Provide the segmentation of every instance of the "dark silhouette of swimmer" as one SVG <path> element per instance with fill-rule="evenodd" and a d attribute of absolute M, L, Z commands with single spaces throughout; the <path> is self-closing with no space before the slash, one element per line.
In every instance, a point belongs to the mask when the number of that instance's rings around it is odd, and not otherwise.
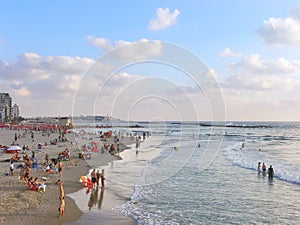
<path fill-rule="evenodd" d="M 270 165 L 269 169 L 268 167 L 268 172 L 269 178 L 273 178 L 274 172 L 272 165 Z"/>

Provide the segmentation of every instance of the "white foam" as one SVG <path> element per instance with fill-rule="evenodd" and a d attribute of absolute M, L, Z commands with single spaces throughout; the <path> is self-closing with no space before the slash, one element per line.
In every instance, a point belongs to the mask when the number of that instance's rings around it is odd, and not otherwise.
<path fill-rule="evenodd" d="M 245 149 L 240 150 L 240 144 L 239 143 L 232 145 L 223 149 L 223 155 L 230 161 L 234 164 L 247 169 L 257 170 L 257 166 L 258 162 L 265 162 L 267 166 L 272 165 L 274 169 L 274 176 L 282 180 L 287 181 L 293 183 L 300 184 L 300 167 L 293 165 L 287 165 L 286 163 L 276 159 L 275 157 L 271 157 L 266 154 L 262 152 L 253 151 Z"/>

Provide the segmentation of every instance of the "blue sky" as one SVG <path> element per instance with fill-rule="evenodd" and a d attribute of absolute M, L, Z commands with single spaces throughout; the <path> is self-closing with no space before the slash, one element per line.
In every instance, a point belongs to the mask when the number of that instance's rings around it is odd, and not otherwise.
<path fill-rule="evenodd" d="M 118 46 L 138 42 L 142 40 L 166 42 L 187 49 L 198 56 L 207 66 L 212 73 L 222 92 L 226 109 L 226 119 L 231 120 L 300 120 L 299 80 L 300 62 L 299 56 L 300 38 L 300 3 L 296 1 L 267 0 L 263 1 L 240 1 L 236 0 L 226 1 L 184 1 L 180 0 L 160 1 L 142 1 L 132 0 L 127 1 L 2 1 L 0 11 L 0 81 L 3 92 L 9 92 L 14 100 L 21 108 L 21 114 L 25 116 L 46 115 L 72 115 L 72 103 L 84 74 L 97 59 Z M 113 94 L 104 98 L 113 103 L 117 92 L 121 95 L 120 88 L 141 78 L 154 76 L 167 78 L 183 90 L 191 90 L 195 84 L 184 75 L 171 69 L 147 64 L 120 70 L 114 77 L 116 81 L 108 85 Z M 200 116 L 196 118 L 188 114 L 183 116 L 184 120 L 209 119 L 209 111 L 201 115 L 204 102 L 196 103 L 195 99 L 205 97 L 203 90 L 197 94 L 185 91 L 193 103 L 201 105 L 196 110 Z M 131 118 L 150 120 L 161 115 L 152 111 L 156 107 L 147 107 L 147 113 L 132 110 Z M 98 114 L 111 114 L 113 106 L 108 103 L 95 107 Z M 178 119 L 178 112 L 169 112 L 167 108 L 161 111 L 165 119 Z M 128 119 L 128 112 L 124 111 L 112 116 Z M 95 94 L 103 85 L 98 83 L 95 87 Z M 184 104 L 171 99 L 172 104 L 177 105 Z M 149 106 L 149 102 L 143 102 L 143 108 Z M 91 114 L 82 110 L 79 114 Z M 103 74 L 97 81 L 108 75 Z M 153 102 L 158 107 L 165 107 Z"/>

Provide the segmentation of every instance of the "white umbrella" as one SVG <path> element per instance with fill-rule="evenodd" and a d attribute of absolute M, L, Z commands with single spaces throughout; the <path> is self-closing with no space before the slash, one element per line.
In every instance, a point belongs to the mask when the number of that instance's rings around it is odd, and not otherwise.
<path fill-rule="evenodd" d="M 16 146 L 11 146 L 6 150 L 20 150 L 23 149 L 19 146 L 14 145 Z"/>

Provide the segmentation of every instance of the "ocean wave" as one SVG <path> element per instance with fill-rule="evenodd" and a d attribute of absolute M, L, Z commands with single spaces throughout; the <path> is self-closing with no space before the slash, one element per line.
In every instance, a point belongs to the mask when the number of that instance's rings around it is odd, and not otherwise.
<path fill-rule="evenodd" d="M 247 150 L 240 150 L 240 143 L 235 144 L 223 149 L 222 153 L 226 158 L 228 160 L 233 164 L 244 168 L 253 170 L 257 170 L 257 166 L 258 162 L 269 162 L 266 164 L 275 166 L 274 171 L 274 177 L 291 183 L 300 184 L 300 167 L 288 165 L 284 162 L 274 159 L 274 156 L 271 160 L 263 153 L 259 154 L 255 151 Z"/>
<path fill-rule="evenodd" d="M 201 126 L 210 127 L 220 127 L 237 128 L 272 128 L 272 126 L 268 125 L 262 125 L 264 124 L 258 125 L 242 124 L 238 124 L 228 123 L 224 125 L 225 124 L 215 124 L 203 123 L 198 124 Z"/>

